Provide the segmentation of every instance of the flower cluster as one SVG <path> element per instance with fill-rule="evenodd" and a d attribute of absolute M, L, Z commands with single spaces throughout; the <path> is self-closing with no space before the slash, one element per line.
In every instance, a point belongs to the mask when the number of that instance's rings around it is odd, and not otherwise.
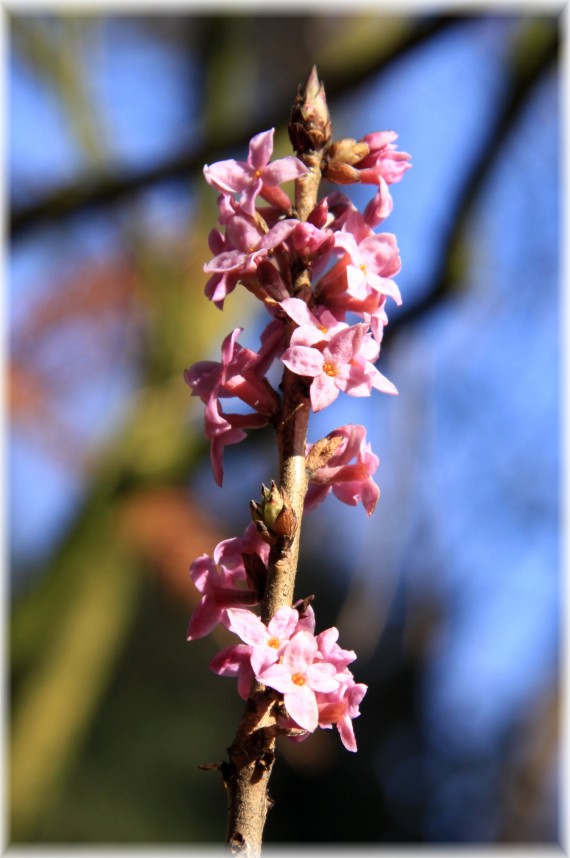
<path fill-rule="evenodd" d="M 399 289 L 393 279 L 401 265 L 396 239 L 392 234 L 373 232 L 393 208 L 388 185 L 401 179 L 410 156 L 395 149 L 393 132 L 379 132 L 355 141 L 340 141 L 330 147 L 325 175 L 333 182 L 375 182 L 378 190 L 362 214 L 343 193 L 335 192 L 321 200 L 305 221 L 296 220 L 290 198 L 279 185 L 303 176 L 308 169 L 293 155 L 270 162 L 274 132 L 272 128 L 251 139 L 247 163 L 232 159 L 205 166 L 203 175 L 218 192 L 219 226 L 225 230 L 213 229 L 208 238 L 213 257 L 203 268 L 210 276 L 204 293 L 221 309 L 227 296 L 241 283 L 262 301 L 271 317 L 263 333 L 257 353 L 237 343 L 243 329 L 236 329 L 223 341 L 220 362 L 201 361 L 185 371 L 185 381 L 205 405 L 205 433 L 210 443 L 213 475 L 220 486 L 223 479 L 223 448 L 245 439 L 247 430 L 277 422 L 281 399 L 266 377 L 276 359 L 292 372 L 308 380 L 311 406 L 316 413 L 332 403 L 341 391 L 355 397 L 370 396 L 372 389 L 394 395 L 396 388 L 374 365 L 380 353 L 388 297 L 401 304 Z M 312 271 L 311 294 L 294 294 L 293 272 L 300 263 Z M 236 413 L 223 412 L 222 398 L 240 398 L 252 411 Z M 287 341 L 285 328 L 295 328 Z"/>
<path fill-rule="evenodd" d="M 356 397 L 370 396 L 373 389 L 390 394 L 398 393 L 394 385 L 374 366 L 380 352 L 388 299 L 401 304 L 399 289 L 393 279 L 401 265 L 395 236 L 376 230 L 393 209 L 389 186 L 399 181 L 410 166 L 408 153 L 397 151 L 394 132 L 375 132 L 360 139 L 331 142 L 326 100 L 314 72 L 306 86 L 314 98 L 298 97 L 291 116 L 290 137 L 298 154 L 309 159 L 318 150 L 322 175 L 333 184 L 367 183 L 375 186 L 374 195 L 361 213 L 339 189 L 320 200 L 301 220 L 282 184 L 296 179 L 302 185 L 310 169 L 294 155 L 272 161 L 274 129 L 253 136 L 246 161 L 224 160 L 204 167 L 205 180 L 218 192 L 218 225 L 208 236 L 212 257 L 205 266 L 207 297 L 220 309 L 239 283 L 261 300 L 269 316 L 256 352 L 237 342 L 244 329 L 236 328 L 223 340 L 220 361 L 200 361 L 185 371 L 185 381 L 204 406 L 205 435 L 209 441 L 213 478 L 222 486 L 224 447 L 244 440 L 246 430 L 283 424 L 282 397 L 267 379 L 276 362 L 303 386 L 314 413 L 334 403 L 341 392 Z M 254 680 L 280 694 L 280 726 L 291 738 L 302 739 L 319 727 L 336 725 L 345 748 L 357 750 L 352 723 L 367 687 L 356 682 L 348 667 L 356 654 L 340 648 L 335 627 L 315 635 L 315 616 L 307 600 L 278 609 L 266 624 L 253 612 L 263 601 L 270 566 L 270 547 L 292 538 L 298 519 L 284 491 L 272 483 L 270 490 L 264 487 L 261 504 L 252 502 L 252 522 L 241 537 L 220 542 L 212 557 L 203 554 L 191 564 L 190 575 L 201 597 L 189 623 L 188 641 L 205 636 L 219 623 L 241 639 L 217 654 L 210 665 L 217 674 L 236 678 L 239 695 L 247 700 Z M 307 483 L 304 510 L 315 508 L 331 492 L 345 504 L 360 504 L 371 516 L 381 492 L 372 478 L 380 462 L 367 441 L 365 427 L 347 423 L 305 449 Z M 239 399 L 243 405 L 235 412 L 224 410 L 224 400 Z"/>
<path fill-rule="evenodd" d="M 210 666 L 216 674 L 237 678 L 237 691 L 244 700 L 248 698 L 253 678 L 283 695 L 284 711 L 279 721 L 283 732 L 298 740 L 306 737 L 318 727 L 329 728 L 336 724 L 342 741 L 348 750 L 357 751 L 352 722 L 359 713 L 358 706 L 366 691 L 366 686 L 355 682 L 348 666 L 356 657 L 354 652 L 339 648 L 337 629 L 331 628 L 315 636 L 315 616 L 311 606 L 302 602 L 293 607 L 281 607 L 266 626 L 248 607 L 259 604 L 269 547 L 258 535 L 252 523 L 241 537 L 219 543 L 212 558 L 204 554 L 191 564 L 191 577 L 202 596 L 192 615 L 188 630 L 188 641 L 205 636 L 219 623 L 239 636 L 242 642 L 225 648 L 214 657 Z"/>

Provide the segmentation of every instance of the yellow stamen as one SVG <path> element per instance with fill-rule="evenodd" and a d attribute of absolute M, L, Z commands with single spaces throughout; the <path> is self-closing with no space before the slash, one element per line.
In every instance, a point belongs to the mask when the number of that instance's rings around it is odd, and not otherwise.
<path fill-rule="evenodd" d="M 323 372 L 329 376 L 334 377 L 338 375 L 338 368 L 335 363 L 328 362 L 323 363 Z"/>
<path fill-rule="evenodd" d="M 279 639 L 275 637 L 271 637 L 267 642 L 268 646 L 273 648 L 278 649 L 281 643 Z"/>
<path fill-rule="evenodd" d="M 291 677 L 292 682 L 298 686 L 302 686 L 307 683 L 304 675 L 299 673 L 294 673 Z"/>

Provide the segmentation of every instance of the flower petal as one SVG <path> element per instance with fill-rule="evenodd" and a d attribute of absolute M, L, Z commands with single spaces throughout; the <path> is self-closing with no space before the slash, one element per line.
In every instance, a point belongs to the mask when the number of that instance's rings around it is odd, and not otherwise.
<path fill-rule="evenodd" d="M 257 679 L 264 684 L 282 693 L 291 689 L 291 676 L 290 671 L 281 664 L 273 664 L 256 674 Z"/>
<path fill-rule="evenodd" d="M 324 356 L 326 361 L 330 357 L 333 362 L 340 364 L 349 364 L 350 362 L 358 352 L 363 339 L 364 331 L 367 326 L 364 324 L 357 324 L 340 331 L 333 336 L 323 351 Z"/>
<path fill-rule="evenodd" d="M 288 316 L 296 322 L 299 326 L 312 324 L 313 325 L 318 323 L 318 321 L 314 315 L 310 312 L 305 301 L 297 298 L 288 298 L 280 302 L 280 306 L 284 309 Z"/>
<path fill-rule="evenodd" d="M 299 613 L 293 608 L 285 606 L 276 611 L 276 613 L 267 625 L 267 632 L 271 635 L 279 638 L 283 640 L 288 639 L 294 633 L 299 621 Z"/>
<path fill-rule="evenodd" d="M 251 171 L 246 163 L 232 159 L 228 159 L 204 166 L 203 171 L 206 181 L 218 190 L 225 191 L 231 193 L 241 191 L 246 184 L 250 181 Z"/>
<path fill-rule="evenodd" d="M 314 412 L 318 412 L 335 401 L 339 394 L 339 387 L 335 384 L 335 380 L 324 373 L 322 373 L 315 378 L 311 384 L 310 393 L 311 404 Z"/>
<path fill-rule="evenodd" d="M 213 597 L 206 595 L 200 601 L 194 610 L 191 616 L 187 632 L 187 641 L 195 640 L 205 636 L 220 622 L 223 610 Z"/>
<path fill-rule="evenodd" d="M 324 359 L 322 353 L 317 350 L 310 347 L 302 346 L 292 346 L 284 352 L 281 358 L 286 367 L 296 374 L 304 376 L 315 377 L 322 373 Z"/>
<path fill-rule="evenodd" d="M 308 168 L 298 159 L 294 156 L 286 156 L 267 165 L 263 171 L 263 183 L 269 186 L 279 185 L 284 182 L 296 179 L 308 172 Z"/>
<path fill-rule="evenodd" d="M 246 644 L 253 645 L 264 643 L 268 638 L 267 629 L 260 619 L 250 611 L 238 609 L 227 609 L 227 616 L 229 621 L 228 628 L 240 637 Z"/>
<path fill-rule="evenodd" d="M 296 687 L 294 691 L 284 692 L 284 703 L 289 714 L 299 726 L 312 733 L 318 726 L 318 709 L 316 701 L 315 694 L 307 684 L 303 686 Z"/>
<path fill-rule="evenodd" d="M 267 164 L 273 152 L 274 127 L 252 137 L 249 146 L 248 164 L 255 170 L 262 170 Z"/>

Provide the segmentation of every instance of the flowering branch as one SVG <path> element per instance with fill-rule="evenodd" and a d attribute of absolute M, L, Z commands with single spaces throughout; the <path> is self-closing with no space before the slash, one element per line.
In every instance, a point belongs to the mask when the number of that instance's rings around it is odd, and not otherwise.
<path fill-rule="evenodd" d="M 211 558 L 204 554 L 193 562 L 189 573 L 202 597 L 189 622 L 188 640 L 200 638 L 221 622 L 242 641 L 221 651 L 210 663 L 216 673 L 237 678 L 237 691 L 247 703 L 226 763 L 215 764 L 224 778 L 228 801 L 227 843 L 234 854 L 259 855 L 269 800 L 268 788 L 278 734 L 300 742 L 316 729 L 336 727 L 347 750 L 357 751 L 352 722 L 367 689 L 347 669 L 356 654 L 339 648 L 335 627 L 316 635 L 312 596 L 294 603 L 302 515 L 332 493 L 350 506 L 361 502 L 370 516 L 380 495 L 372 476 L 380 463 L 366 442 L 366 429 L 349 423 L 311 445 L 306 443 L 310 411 L 323 410 L 343 392 L 353 396 L 369 396 L 373 388 L 393 395 L 397 388 L 375 368 L 386 320 L 386 298 L 402 301 L 392 277 L 401 268 L 395 236 L 373 232 L 393 208 L 388 185 L 399 180 L 410 165 L 407 153 L 396 151 L 394 132 L 376 132 L 358 140 L 346 139 L 334 142 L 324 89 L 314 68 L 293 104 L 288 134 L 297 155 L 271 161 L 273 129 L 252 138 L 246 163 L 230 159 L 204 167 L 205 179 L 219 191 L 219 223 L 226 231 L 212 230 L 209 240 L 213 258 L 203 268 L 210 276 L 204 292 L 220 308 L 239 282 L 263 302 L 271 317 L 257 353 L 238 344 L 239 328 L 225 337 L 220 363 L 201 361 L 185 371 L 185 381 L 205 405 L 205 429 L 210 445 L 213 475 L 220 486 L 223 480 L 223 447 L 243 440 L 246 430 L 273 424 L 279 452 L 280 485 L 263 486 L 261 502 L 250 502 L 252 521 L 242 536 L 218 544 Z M 337 184 L 370 183 L 378 189 L 362 215 L 341 192 L 317 200 L 322 175 Z M 276 359 L 284 366 L 279 394 L 269 383 L 265 374 Z M 224 412 L 220 399 L 237 397 L 252 410 L 246 414 Z M 287 180 L 295 180 L 295 205 L 280 186 Z"/>

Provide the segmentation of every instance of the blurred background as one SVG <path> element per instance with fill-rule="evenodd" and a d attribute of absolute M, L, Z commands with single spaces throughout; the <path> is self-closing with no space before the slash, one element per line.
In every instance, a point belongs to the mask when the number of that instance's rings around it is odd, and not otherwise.
<path fill-rule="evenodd" d="M 266 827 L 266 843 L 444 844 L 558 843 L 560 595 L 559 404 L 560 22 L 553 11 L 381 15 L 220 13 L 124 15 L 21 12 L 8 14 L 8 170 L 10 203 L 8 256 L 10 645 L 9 750 L 10 840 L 17 844 L 219 844 L 225 835 L 225 797 L 218 773 L 198 771 L 198 765 L 223 759 L 243 710 L 233 682 L 210 674 L 207 662 L 231 638 L 225 631 L 188 645 L 185 628 L 197 596 L 188 576 L 189 562 L 224 538 L 241 534 L 249 519 L 248 502 L 277 474 L 272 432 L 262 430 L 226 451 L 224 490 L 212 481 L 200 403 L 191 399 L 181 374 L 196 359 L 218 359 L 221 339 L 238 324 L 246 327 L 241 341 L 256 348 L 264 310 L 241 288 L 228 298 L 223 314 L 203 297 L 208 234 L 216 219 L 216 194 L 203 182 L 201 166 L 224 157 L 245 157 L 250 135 L 276 126 L 276 157 L 291 154 L 285 127 L 295 91 L 315 62 L 327 91 L 336 138 L 392 128 L 415 165 L 393 191 L 394 211 L 381 229 L 397 234 L 403 265 L 398 281 L 405 305 L 392 311 L 378 366 L 399 387 L 399 397 L 343 398 L 311 420 L 310 441 L 347 422 L 363 422 L 381 465 L 375 477 L 383 493 L 373 518 L 330 497 L 304 521 L 297 596 L 315 593 L 318 631 L 337 624 L 343 647 L 356 649 L 355 679 L 370 686 L 355 727 L 360 752 L 345 752 L 335 731 L 319 731 L 301 745 L 282 742 L 271 785 L 275 805 Z M 353 202 L 363 206 L 374 191 L 350 187 Z"/>

